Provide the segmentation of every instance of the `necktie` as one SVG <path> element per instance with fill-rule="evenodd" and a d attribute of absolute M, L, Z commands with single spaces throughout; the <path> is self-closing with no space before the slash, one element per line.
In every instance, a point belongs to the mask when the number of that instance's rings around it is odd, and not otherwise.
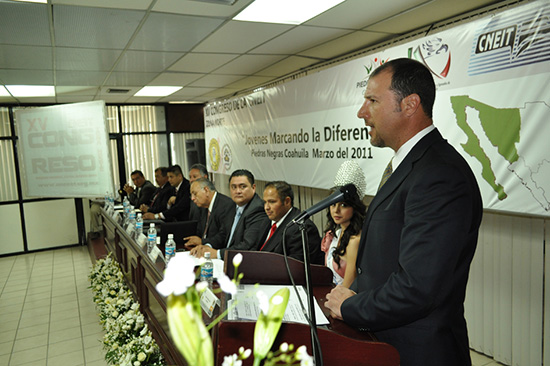
<path fill-rule="evenodd" d="M 208 211 L 207 218 L 204 231 L 203 234 L 203 239 L 207 238 L 206 237 L 208 227 L 209 223 L 210 215 L 211 213 L 209 209 Z"/>
<path fill-rule="evenodd" d="M 394 159 L 391 159 L 383 173 L 383 174 L 382 178 L 378 187 L 378 191 L 379 191 L 389 178 L 391 175 L 393 171 L 392 166 L 392 160 Z"/>
<path fill-rule="evenodd" d="M 260 249 L 260 252 L 264 248 L 266 244 L 270 239 L 273 235 L 277 228 L 277 226 L 275 222 L 271 227 L 271 229 L 268 237 Z"/>
<path fill-rule="evenodd" d="M 159 194 L 161 190 L 161 188 L 157 188 L 156 192 L 152 200 L 151 201 L 149 206 L 152 207 Z"/>
<path fill-rule="evenodd" d="M 232 226 L 230 235 L 229 239 L 227 243 L 227 247 L 229 247 L 229 245 L 231 242 L 235 229 L 242 214 L 243 209 L 242 207 L 238 207 L 235 216 L 234 221 Z"/>

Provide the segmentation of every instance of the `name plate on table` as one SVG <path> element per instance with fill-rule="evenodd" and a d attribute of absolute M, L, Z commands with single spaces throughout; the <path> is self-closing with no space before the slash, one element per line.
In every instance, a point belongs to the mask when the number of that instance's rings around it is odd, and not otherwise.
<path fill-rule="evenodd" d="M 213 311 L 216 305 L 220 306 L 220 301 L 217 297 L 211 290 L 210 288 L 206 288 L 206 290 L 201 294 L 200 299 L 200 304 L 203 311 L 210 317 L 212 317 Z"/>
<path fill-rule="evenodd" d="M 140 233 L 136 239 L 137 244 L 142 248 L 146 248 L 145 247 L 147 243 L 147 237 L 142 233 Z"/>
<path fill-rule="evenodd" d="M 160 254 L 161 259 L 164 259 L 162 254 L 158 246 L 155 245 L 152 249 L 150 253 L 148 254 L 153 263 L 156 262 L 156 261 Z"/>
<path fill-rule="evenodd" d="M 133 235 L 132 235 L 135 231 L 135 226 L 133 224 L 129 224 L 126 228 L 126 230 L 127 234 L 131 236 L 133 239 Z"/>

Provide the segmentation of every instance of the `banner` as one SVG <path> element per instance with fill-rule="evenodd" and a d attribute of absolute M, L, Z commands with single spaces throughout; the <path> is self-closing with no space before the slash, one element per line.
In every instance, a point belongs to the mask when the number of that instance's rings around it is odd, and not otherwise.
<path fill-rule="evenodd" d="M 27 197 L 103 197 L 108 192 L 113 193 L 113 181 L 104 101 L 91 102 L 16 110 L 17 129 L 18 128 L 20 158 Z"/>
<path fill-rule="evenodd" d="M 208 147 L 208 169 L 213 172 L 229 175 L 234 169 L 247 168 L 260 180 L 285 180 L 292 184 L 321 188 L 332 188 L 335 173 L 344 160 L 355 159 L 366 173 L 368 195 L 374 195 L 383 172 L 394 151 L 371 146 L 367 129 L 357 116 L 370 73 L 378 66 L 391 59 L 407 57 L 423 62 L 433 73 L 437 91 L 433 114 L 434 124 L 442 134 L 467 160 L 478 179 L 485 208 L 497 210 L 549 216 L 550 210 L 550 157 L 548 145 L 550 138 L 550 87 L 550 4 L 546 1 L 537 1 L 366 56 L 275 87 L 255 92 L 245 96 L 209 104 L 204 109 L 206 143 Z"/>

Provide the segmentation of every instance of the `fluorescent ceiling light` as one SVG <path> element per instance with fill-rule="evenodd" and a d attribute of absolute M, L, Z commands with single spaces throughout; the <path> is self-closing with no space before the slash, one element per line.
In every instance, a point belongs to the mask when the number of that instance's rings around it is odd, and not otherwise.
<path fill-rule="evenodd" d="M 55 96 L 55 86 L 27 85 L 6 85 L 5 88 L 15 97 L 48 97 Z"/>
<path fill-rule="evenodd" d="M 25 2 L 38 3 L 42 3 L 46 4 L 47 2 L 47 0 L 15 0 L 13 1 Z"/>
<path fill-rule="evenodd" d="M 180 86 L 145 86 L 137 92 L 134 96 L 141 97 L 157 97 L 168 96 L 183 88 Z"/>
<path fill-rule="evenodd" d="M 344 1 L 345 0 L 255 0 L 232 20 L 259 22 L 287 24 L 300 24 L 310 19 Z"/>
<path fill-rule="evenodd" d="M 0 97 L 11 97 L 11 96 L 7 90 L 4 86 L 0 86 Z"/>

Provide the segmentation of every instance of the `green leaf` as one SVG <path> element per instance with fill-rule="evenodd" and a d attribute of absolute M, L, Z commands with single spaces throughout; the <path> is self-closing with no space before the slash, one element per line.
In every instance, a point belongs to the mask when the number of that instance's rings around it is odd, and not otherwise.
<path fill-rule="evenodd" d="M 286 287 L 276 292 L 271 298 L 269 302 L 269 309 L 267 315 L 264 315 L 262 311 L 256 323 L 254 337 L 254 351 L 255 363 L 264 359 L 270 350 L 274 342 L 282 323 L 283 317 L 289 300 L 290 292 Z"/>

